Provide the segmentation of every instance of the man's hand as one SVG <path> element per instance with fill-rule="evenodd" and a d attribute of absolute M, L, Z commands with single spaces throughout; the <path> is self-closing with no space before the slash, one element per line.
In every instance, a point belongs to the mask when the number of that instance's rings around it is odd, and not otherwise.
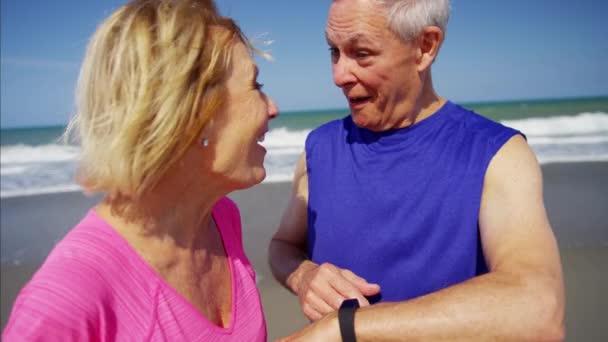
<path fill-rule="evenodd" d="M 370 302 L 364 297 L 374 295 L 380 293 L 380 285 L 369 283 L 349 270 L 340 268 L 334 265 L 327 263 L 320 265 L 305 260 L 287 281 L 290 286 L 299 297 L 300 302 L 303 313 L 311 320 L 315 321 L 336 310 L 339 308 L 343 300 L 353 298 L 357 298 L 361 307 L 368 306 Z"/>

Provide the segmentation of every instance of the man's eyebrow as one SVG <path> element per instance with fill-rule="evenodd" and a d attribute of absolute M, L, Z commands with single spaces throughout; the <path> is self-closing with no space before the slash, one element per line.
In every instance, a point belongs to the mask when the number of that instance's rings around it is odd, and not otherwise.
<path fill-rule="evenodd" d="M 345 39 L 348 44 L 365 43 L 373 43 L 373 40 L 372 40 L 367 36 L 361 33 L 356 33 L 350 35 Z M 327 33 L 326 31 L 325 33 L 326 40 L 329 45 L 333 44 Z"/>
<path fill-rule="evenodd" d="M 331 41 L 328 35 L 327 31 L 324 32 L 324 33 L 326 41 L 328 44 L 331 44 Z"/>
<path fill-rule="evenodd" d="M 368 36 L 359 33 L 349 37 L 348 42 L 352 44 L 357 43 L 373 43 L 373 42 Z"/>

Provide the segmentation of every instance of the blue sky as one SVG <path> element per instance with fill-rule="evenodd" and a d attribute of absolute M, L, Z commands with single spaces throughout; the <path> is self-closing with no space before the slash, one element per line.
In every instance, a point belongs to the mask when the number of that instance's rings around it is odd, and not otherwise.
<path fill-rule="evenodd" d="M 476 0 L 453 0 L 451 17 L 446 40 L 433 70 L 435 86 L 442 96 L 461 102 L 608 95 L 608 26 L 605 22 L 608 1 L 594 0 Z M 114 0 L 52 0 L 1 0 L 0 97 L 2 127 L 64 124 L 73 112 L 73 94 L 79 67 L 88 38 L 100 21 L 126 1 Z M 283 112 L 295 110 L 345 108 L 346 104 L 340 92 L 332 83 L 330 61 L 324 36 L 324 27 L 329 0 L 294 1 L 286 0 L 216 0 L 223 14 L 234 18 L 250 38 L 265 34 L 265 38 L 274 41 L 270 49 L 274 62 L 259 60 L 261 80 L 267 93 L 274 98 Z"/>

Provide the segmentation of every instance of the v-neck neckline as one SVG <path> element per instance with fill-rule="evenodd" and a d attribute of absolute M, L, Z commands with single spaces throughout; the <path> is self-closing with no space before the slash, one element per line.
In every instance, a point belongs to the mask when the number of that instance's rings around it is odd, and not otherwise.
<path fill-rule="evenodd" d="M 110 230 L 111 234 L 121 241 L 128 252 L 134 255 L 135 260 L 148 272 L 150 276 L 156 279 L 158 285 L 163 287 L 179 300 L 195 314 L 199 316 L 203 322 L 211 328 L 221 333 L 228 334 L 233 331 L 236 320 L 236 283 L 234 267 L 231 251 L 226 243 L 227 235 L 226 228 L 217 222 L 224 222 L 217 219 L 217 202 L 212 211 L 212 218 L 222 241 L 222 245 L 230 271 L 231 301 L 231 310 L 228 325 L 224 327 L 220 326 L 213 322 L 208 318 L 197 308 L 164 279 L 154 269 L 129 243 L 125 238 L 121 235 L 102 217 L 96 212 L 95 208 L 91 209 L 92 214 L 101 221 Z"/>

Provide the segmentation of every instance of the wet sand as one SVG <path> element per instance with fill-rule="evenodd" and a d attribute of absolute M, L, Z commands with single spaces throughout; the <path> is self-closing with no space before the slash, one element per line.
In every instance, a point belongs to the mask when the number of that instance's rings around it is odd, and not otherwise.
<path fill-rule="evenodd" d="M 570 163 L 543 165 L 545 183 L 545 200 L 550 220 L 559 242 L 565 278 L 567 299 L 566 318 L 567 341 L 608 341 L 608 331 L 603 312 L 608 305 L 608 296 L 604 293 L 608 285 L 608 162 Z M 62 193 L 8 198 L 1 199 L 1 287 L 0 300 L 2 329 L 6 323 L 14 299 L 21 288 L 39 266 L 52 247 L 97 201 L 99 197 L 87 197 L 79 193 Z M 278 223 L 291 189 L 289 183 L 269 183 L 230 195 L 241 209 L 245 249 L 257 272 L 269 333 L 269 340 L 288 334 L 306 325 L 307 321 L 301 313 L 296 298 L 273 279 L 267 264 L 267 245 Z"/>

